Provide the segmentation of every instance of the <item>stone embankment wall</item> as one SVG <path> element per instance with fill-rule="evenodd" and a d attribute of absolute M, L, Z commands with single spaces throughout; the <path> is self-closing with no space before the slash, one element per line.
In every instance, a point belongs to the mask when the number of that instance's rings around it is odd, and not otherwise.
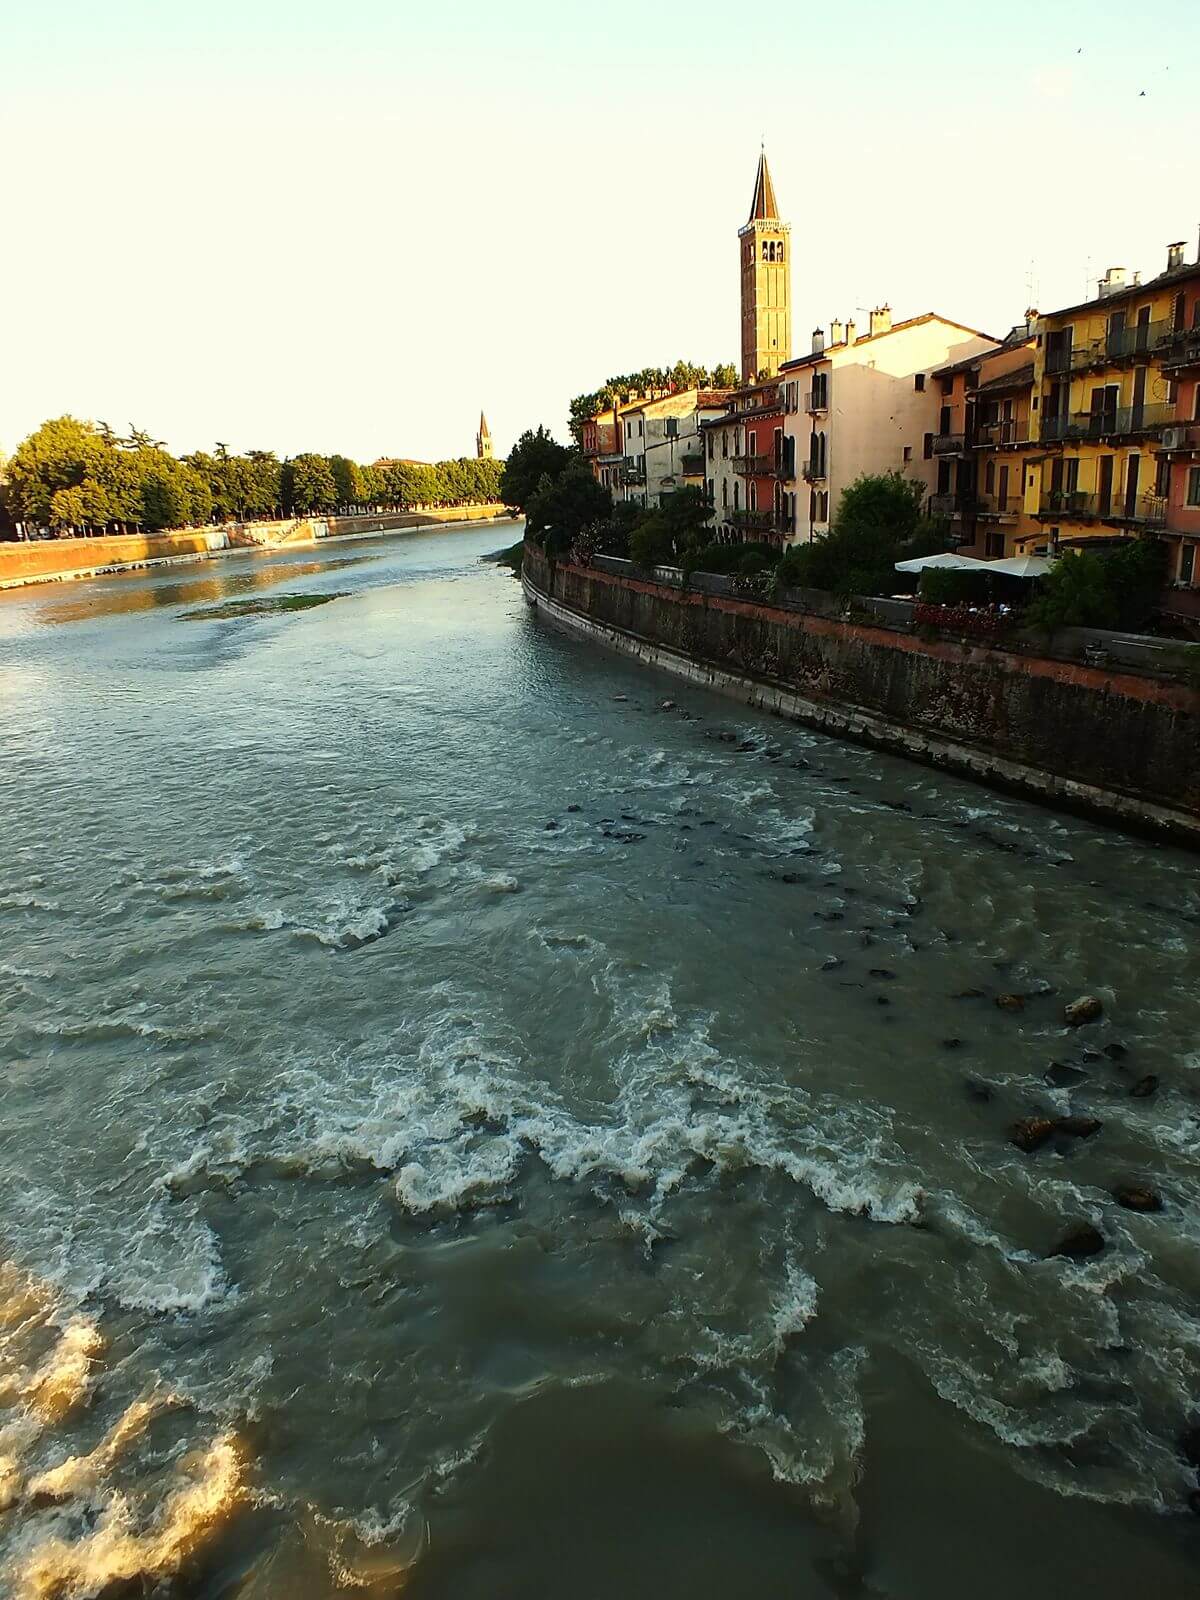
<path fill-rule="evenodd" d="M 0 588 L 76 577 L 175 560 L 193 560 L 227 548 L 229 541 L 224 529 L 213 529 L 148 535 L 118 535 L 95 538 L 0 543 Z"/>
<path fill-rule="evenodd" d="M 314 543 L 318 539 L 353 536 L 502 519 L 511 515 L 504 505 L 488 504 L 373 515 L 264 521 L 202 529 L 187 529 L 151 535 L 117 535 L 94 538 L 0 542 L 0 589 L 83 577 L 178 561 L 198 560 L 236 549 L 269 550 Z"/>
<path fill-rule="evenodd" d="M 523 576 L 527 597 L 548 620 L 703 685 L 820 728 L 1060 805 L 1200 847 L 1200 676 L 1182 649 L 1164 644 L 1156 672 L 1145 649 L 1133 668 L 1036 654 L 1027 637 L 1013 649 L 917 630 L 898 617 L 821 614 L 796 602 L 778 605 L 738 598 L 728 583 L 683 587 L 676 576 L 640 574 L 628 564 L 607 561 L 597 568 L 548 562 L 539 549 L 526 544 Z"/>

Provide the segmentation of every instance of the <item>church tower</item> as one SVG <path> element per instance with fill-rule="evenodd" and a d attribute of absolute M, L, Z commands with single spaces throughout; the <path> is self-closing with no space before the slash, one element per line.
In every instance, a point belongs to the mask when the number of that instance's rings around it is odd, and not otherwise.
<path fill-rule="evenodd" d="M 774 191 L 764 150 L 760 156 L 749 220 L 739 231 L 741 274 L 741 374 L 743 382 L 752 382 L 764 371 L 774 376 L 782 363 L 790 358 L 790 228 L 779 219 Z"/>
<path fill-rule="evenodd" d="M 479 430 L 476 437 L 476 448 L 477 458 L 481 460 L 492 460 L 494 455 L 492 439 L 486 418 L 481 411 Z"/>

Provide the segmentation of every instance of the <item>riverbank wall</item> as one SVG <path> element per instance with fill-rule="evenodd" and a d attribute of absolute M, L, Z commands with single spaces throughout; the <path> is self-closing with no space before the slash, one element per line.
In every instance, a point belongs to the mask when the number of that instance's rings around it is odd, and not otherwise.
<path fill-rule="evenodd" d="M 522 579 L 527 599 L 548 622 L 702 686 L 817 728 L 1041 801 L 1200 848 L 1200 647 L 1068 629 L 1049 654 L 1046 641 L 1027 634 L 988 644 L 914 625 L 911 605 L 866 600 L 847 608 L 831 596 L 796 590 L 769 602 L 742 597 L 731 580 L 696 574 L 687 586 L 672 568 L 646 573 L 628 563 L 599 557 L 593 566 L 549 561 L 538 547 L 526 543 Z"/>
<path fill-rule="evenodd" d="M 504 519 L 512 515 L 505 506 L 490 504 L 403 512 L 230 524 L 206 529 L 184 529 L 156 534 L 0 542 L 0 589 L 86 578 L 155 566 L 208 559 L 233 551 L 257 550 L 266 551 L 314 544 L 323 539 L 363 537 L 441 527 L 449 529 Z"/>

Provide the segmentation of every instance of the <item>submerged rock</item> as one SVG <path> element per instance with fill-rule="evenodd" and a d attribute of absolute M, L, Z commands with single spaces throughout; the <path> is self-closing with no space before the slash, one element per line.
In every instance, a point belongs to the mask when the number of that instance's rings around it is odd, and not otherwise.
<path fill-rule="evenodd" d="M 1022 1012 L 1025 1007 L 1025 1001 L 1023 996 L 1011 993 L 1002 993 L 995 998 L 995 1005 L 1001 1010 L 1013 1013 Z"/>
<path fill-rule="evenodd" d="M 822 964 L 821 970 L 826 971 L 831 971 L 840 968 L 843 964 L 842 959 L 832 955 L 829 955 Z"/>
<path fill-rule="evenodd" d="M 1052 1087 L 1071 1087 L 1085 1079 L 1088 1075 L 1081 1068 L 1059 1061 L 1052 1061 L 1048 1069 L 1043 1076 L 1043 1080 Z"/>
<path fill-rule="evenodd" d="M 1159 1079 L 1154 1074 L 1148 1074 L 1137 1081 L 1130 1089 L 1130 1096 L 1138 1098 L 1147 1098 L 1153 1096 L 1159 1085 Z"/>
<path fill-rule="evenodd" d="M 1083 1025 L 1096 1020 L 1103 1014 L 1103 1003 L 1096 995 L 1085 995 L 1070 1003 L 1064 1008 L 1064 1017 L 1067 1024 L 1073 1027 Z"/>
<path fill-rule="evenodd" d="M 676 703 L 669 699 L 662 702 L 659 709 L 665 712 L 673 711 L 676 707 Z"/>
<path fill-rule="evenodd" d="M 1153 1190 L 1145 1186 L 1132 1185 L 1130 1186 L 1119 1186 L 1113 1190 L 1114 1198 L 1123 1208 L 1142 1213 L 1159 1212 L 1163 1207 L 1162 1198 Z"/>
<path fill-rule="evenodd" d="M 993 1092 L 991 1086 L 976 1078 L 966 1078 L 964 1082 L 964 1087 L 969 1097 L 977 1102 L 986 1103 L 991 1101 Z"/>
<path fill-rule="evenodd" d="M 566 809 L 568 813 L 574 814 L 579 813 L 582 809 L 580 805 L 576 803 L 569 804 Z"/>
<path fill-rule="evenodd" d="M 962 1040 L 956 1037 L 950 1037 L 942 1040 L 941 1045 L 943 1049 L 951 1050 L 960 1048 L 962 1044 Z"/>
<path fill-rule="evenodd" d="M 1118 1041 L 1112 1041 L 1103 1047 L 1104 1054 L 1114 1061 L 1122 1061 L 1128 1054 L 1127 1047 Z"/>
<path fill-rule="evenodd" d="M 872 968 L 869 975 L 873 978 L 884 980 L 893 980 L 896 976 L 895 972 L 888 969 L 880 968 Z"/>
<path fill-rule="evenodd" d="M 1051 1255 L 1075 1260 L 1088 1258 L 1101 1252 L 1105 1247 L 1106 1242 L 1099 1230 L 1090 1225 L 1083 1225 L 1069 1231 Z"/>
<path fill-rule="evenodd" d="M 1186 1429 L 1179 1439 L 1178 1444 L 1178 1451 L 1182 1458 L 1191 1466 L 1200 1470 L 1200 1425 L 1192 1425 Z"/>
<path fill-rule="evenodd" d="M 1054 1124 L 1054 1132 L 1072 1137 L 1090 1138 L 1102 1128 L 1100 1119 L 1081 1115 L 1067 1115 L 1057 1119 Z"/>
<path fill-rule="evenodd" d="M 1026 1152 L 1035 1151 L 1048 1141 L 1055 1130 L 1055 1120 L 1047 1117 L 1030 1117 L 1017 1122 L 1011 1129 L 1010 1140 L 1016 1147 Z"/>

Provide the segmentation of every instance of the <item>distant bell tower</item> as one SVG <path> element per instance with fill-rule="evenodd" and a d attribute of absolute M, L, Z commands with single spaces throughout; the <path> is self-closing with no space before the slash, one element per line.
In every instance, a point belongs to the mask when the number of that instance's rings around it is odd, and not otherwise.
<path fill-rule="evenodd" d="M 492 439 L 486 418 L 481 411 L 480 424 L 476 439 L 476 446 L 477 458 L 481 460 L 492 460 L 494 455 Z"/>
<path fill-rule="evenodd" d="M 753 382 L 763 370 L 773 376 L 790 356 L 790 227 L 779 219 L 775 196 L 764 150 L 760 155 L 751 210 L 747 223 L 739 230 L 741 274 L 741 374 L 743 382 Z"/>

